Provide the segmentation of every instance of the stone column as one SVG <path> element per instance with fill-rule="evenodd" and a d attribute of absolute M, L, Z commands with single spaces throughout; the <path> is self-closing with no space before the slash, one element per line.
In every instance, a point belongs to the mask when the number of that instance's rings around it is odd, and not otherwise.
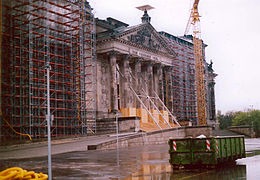
<path fill-rule="evenodd" d="M 142 60 L 139 59 L 135 60 L 134 69 L 134 74 L 135 80 L 134 85 L 134 89 L 139 96 L 141 91 L 140 89 L 142 85 L 142 81 L 140 80 L 142 80 L 141 75 L 142 71 L 141 73 L 141 61 Z M 137 109 L 140 109 L 141 107 L 141 105 L 139 101 L 135 98 L 135 102 L 134 104 Z"/>
<path fill-rule="evenodd" d="M 149 96 L 149 84 L 148 82 L 149 80 L 148 65 L 149 64 L 143 63 L 141 67 L 141 77 L 139 78 L 143 79 L 141 81 L 141 85 L 140 90 L 141 88 L 147 93 L 148 93 Z M 149 104 L 150 104 L 146 97 L 142 97 L 141 99 L 142 99 L 146 107 L 149 108 Z M 145 95 L 142 90 L 141 93 L 142 91 L 141 95 Z"/>
<path fill-rule="evenodd" d="M 169 109 L 172 113 L 173 111 L 173 93 L 172 89 L 173 91 L 172 86 L 173 82 L 172 75 L 172 68 L 168 68 L 167 74 L 168 78 L 168 87 L 169 101 Z"/>
<path fill-rule="evenodd" d="M 96 85 L 97 87 L 96 88 L 97 92 L 96 101 L 97 112 L 101 111 L 102 109 L 103 111 L 102 106 L 102 101 L 101 103 L 102 95 L 102 83 L 101 85 L 102 79 L 102 75 L 101 62 L 103 57 L 101 56 L 97 56 L 98 58 L 97 57 L 96 68 L 96 79 L 97 77 L 96 82 L 97 82 Z M 98 119 L 99 117 L 99 113 L 97 113 Z"/>
<path fill-rule="evenodd" d="M 129 86 L 131 85 L 132 77 L 131 79 L 130 71 L 131 71 L 129 63 L 130 57 L 128 56 L 123 56 L 122 63 L 120 65 L 120 70 L 124 77 L 121 82 L 122 96 L 124 97 L 120 97 L 122 101 L 122 107 L 125 108 L 133 107 L 133 98 L 132 93 Z"/>
<path fill-rule="evenodd" d="M 160 71 L 159 73 L 160 65 L 158 64 L 154 66 L 153 80 L 154 82 L 154 89 L 155 93 L 159 96 L 160 93 L 159 88 L 160 87 L 159 80 L 159 75 Z M 156 100 L 155 102 L 157 107 L 160 109 L 162 108 L 158 105 L 160 105 L 159 100 Z"/>
<path fill-rule="evenodd" d="M 209 96 L 209 100 L 208 105 L 209 103 L 209 116 L 210 120 L 216 121 L 216 117 L 215 106 L 215 92 L 214 90 L 215 82 L 213 81 L 208 84 L 209 89 L 208 92 Z"/>
<path fill-rule="evenodd" d="M 146 81 L 148 85 L 147 84 L 148 88 L 148 92 L 147 90 L 149 96 L 153 97 L 154 95 L 153 91 L 154 89 L 153 73 L 153 65 L 151 64 L 147 64 L 147 75 L 148 81 Z"/>
<path fill-rule="evenodd" d="M 159 65 L 157 70 L 158 76 L 158 95 L 163 102 L 164 102 L 164 92 L 163 77 L 163 69 L 162 65 Z"/>
<path fill-rule="evenodd" d="M 172 85 L 172 76 L 171 69 L 169 67 L 165 67 L 164 70 L 166 75 L 165 79 L 166 83 L 166 99 L 167 103 L 166 101 L 165 103 L 170 111 L 172 112 L 173 108 L 173 100 Z"/>
<path fill-rule="evenodd" d="M 110 56 L 110 61 L 111 75 L 110 73 L 111 77 L 111 111 L 114 112 L 118 111 L 118 101 L 117 92 L 117 88 L 116 73 L 117 73 L 116 66 L 116 61 L 117 59 L 116 54 L 117 53 L 113 52 L 109 54 Z"/>

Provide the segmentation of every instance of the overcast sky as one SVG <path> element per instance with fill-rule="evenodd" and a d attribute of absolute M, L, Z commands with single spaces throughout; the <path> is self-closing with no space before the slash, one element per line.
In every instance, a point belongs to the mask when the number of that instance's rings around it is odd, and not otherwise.
<path fill-rule="evenodd" d="M 213 67 L 218 76 L 216 79 L 216 109 L 225 112 L 235 110 L 245 110 L 252 106 L 255 109 L 260 109 L 260 31 L 260 0 L 200 0 L 199 10 L 201 17 L 201 21 L 202 39 L 208 46 L 206 50 L 207 63 L 213 60 Z M 190 12 L 190 0 L 89 0 L 90 4 L 94 10 L 95 16 L 100 19 L 104 19 L 108 17 L 112 17 L 129 24 L 130 26 L 139 24 L 143 13 L 134 7 L 148 4 L 156 8 L 148 12 L 152 19 L 151 23 L 157 31 L 165 31 L 176 36 L 180 36 L 184 33 Z"/>

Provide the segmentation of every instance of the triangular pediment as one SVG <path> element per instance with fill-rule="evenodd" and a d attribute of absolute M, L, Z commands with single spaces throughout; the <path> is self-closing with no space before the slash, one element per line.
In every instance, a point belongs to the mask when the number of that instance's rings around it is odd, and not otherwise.
<path fill-rule="evenodd" d="M 126 42 L 130 43 L 132 45 L 137 46 L 141 48 L 144 48 L 151 51 L 156 52 L 164 53 L 165 55 L 176 56 L 176 53 L 172 50 L 174 49 L 170 48 L 168 44 L 161 36 L 153 27 L 150 23 L 144 23 L 146 24 L 141 24 L 137 26 L 129 27 L 122 30 L 116 35 L 116 38 L 118 38 L 123 41 Z"/>

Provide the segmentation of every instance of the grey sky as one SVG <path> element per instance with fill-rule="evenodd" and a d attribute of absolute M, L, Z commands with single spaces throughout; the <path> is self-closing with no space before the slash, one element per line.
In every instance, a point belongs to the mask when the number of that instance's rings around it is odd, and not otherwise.
<path fill-rule="evenodd" d="M 200 0 L 199 11 L 201 16 L 201 22 L 202 38 L 208 46 L 206 50 L 207 63 L 212 59 L 214 63 L 213 67 L 218 75 L 216 82 L 216 105 L 218 110 L 225 112 L 233 110 L 245 110 L 251 106 L 255 109 L 260 109 L 260 84 L 259 80 L 260 76 L 260 25 L 259 21 L 260 17 L 260 0 Z M 112 17 L 127 23 L 131 26 L 141 23 L 141 17 L 143 13 L 134 7 L 148 4 L 156 8 L 148 12 L 152 19 L 151 23 L 157 31 L 164 31 L 179 36 L 183 35 L 189 16 L 190 0 L 108 0 L 89 0 L 90 4 L 94 8 L 95 16 L 101 19 L 108 17 Z"/>

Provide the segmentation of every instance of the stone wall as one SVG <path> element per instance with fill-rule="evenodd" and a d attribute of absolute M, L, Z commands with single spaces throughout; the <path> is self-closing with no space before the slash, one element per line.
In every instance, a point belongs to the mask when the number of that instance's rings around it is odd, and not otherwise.
<path fill-rule="evenodd" d="M 139 124 L 140 117 L 128 117 L 124 118 L 119 118 L 118 121 L 119 128 L 119 132 L 138 132 L 140 129 L 139 130 L 140 126 L 140 122 Z"/>
<path fill-rule="evenodd" d="M 204 135 L 208 137 L 208 136 L 212 136 L 212 128 L 209 128 L 209 126 L 191 126 L 187 128 L 185 128 L 185 136 L 187 137 L 191 136 L 189 137 L 196 137 L 200 135 Z"/>
<path fill-rule="evenodd" d="M 139 130 L 140 125 L 139 124 L 140 117 L 119 117 L 118 120 L 119 133 L 130 132 L 138 132 Z M 96 124 L 96 130 L 98 134 L 115 133 L 116 133 L 116 119 L 114 118 L 103 118 L 101 119 L 97 119 Z"/>
<path fill-rule="evenodd" d="M 155 144 L 163 144 L 167 143 L 169 138 L 182 138 L 191 136 L 194 137 L 203 133 L 204 135 L 208 137 L 212 135 L 212 127 L 206 126 L 198 126 L 196 127 L 185 127 L 175 128 L 157 131 L 144 133 L 140 133 L 125 137 L 119 138 L 119 147 L 122 148 L 133 147 L 142 145 Z M 88 146 L 88 150 L 92 150 L 101 149 L 105 150 L 106 149 L 114 149 L 117 147 L 116 140 L 115 140 L 95 145 Z"/>
<path fill-rule="evenodd" d="M 255 132 L 253 131 L 251 126 L 232 126 L 228 128 L 230 131 L 245 135 L 251 137 L 255 137 Z"/>

